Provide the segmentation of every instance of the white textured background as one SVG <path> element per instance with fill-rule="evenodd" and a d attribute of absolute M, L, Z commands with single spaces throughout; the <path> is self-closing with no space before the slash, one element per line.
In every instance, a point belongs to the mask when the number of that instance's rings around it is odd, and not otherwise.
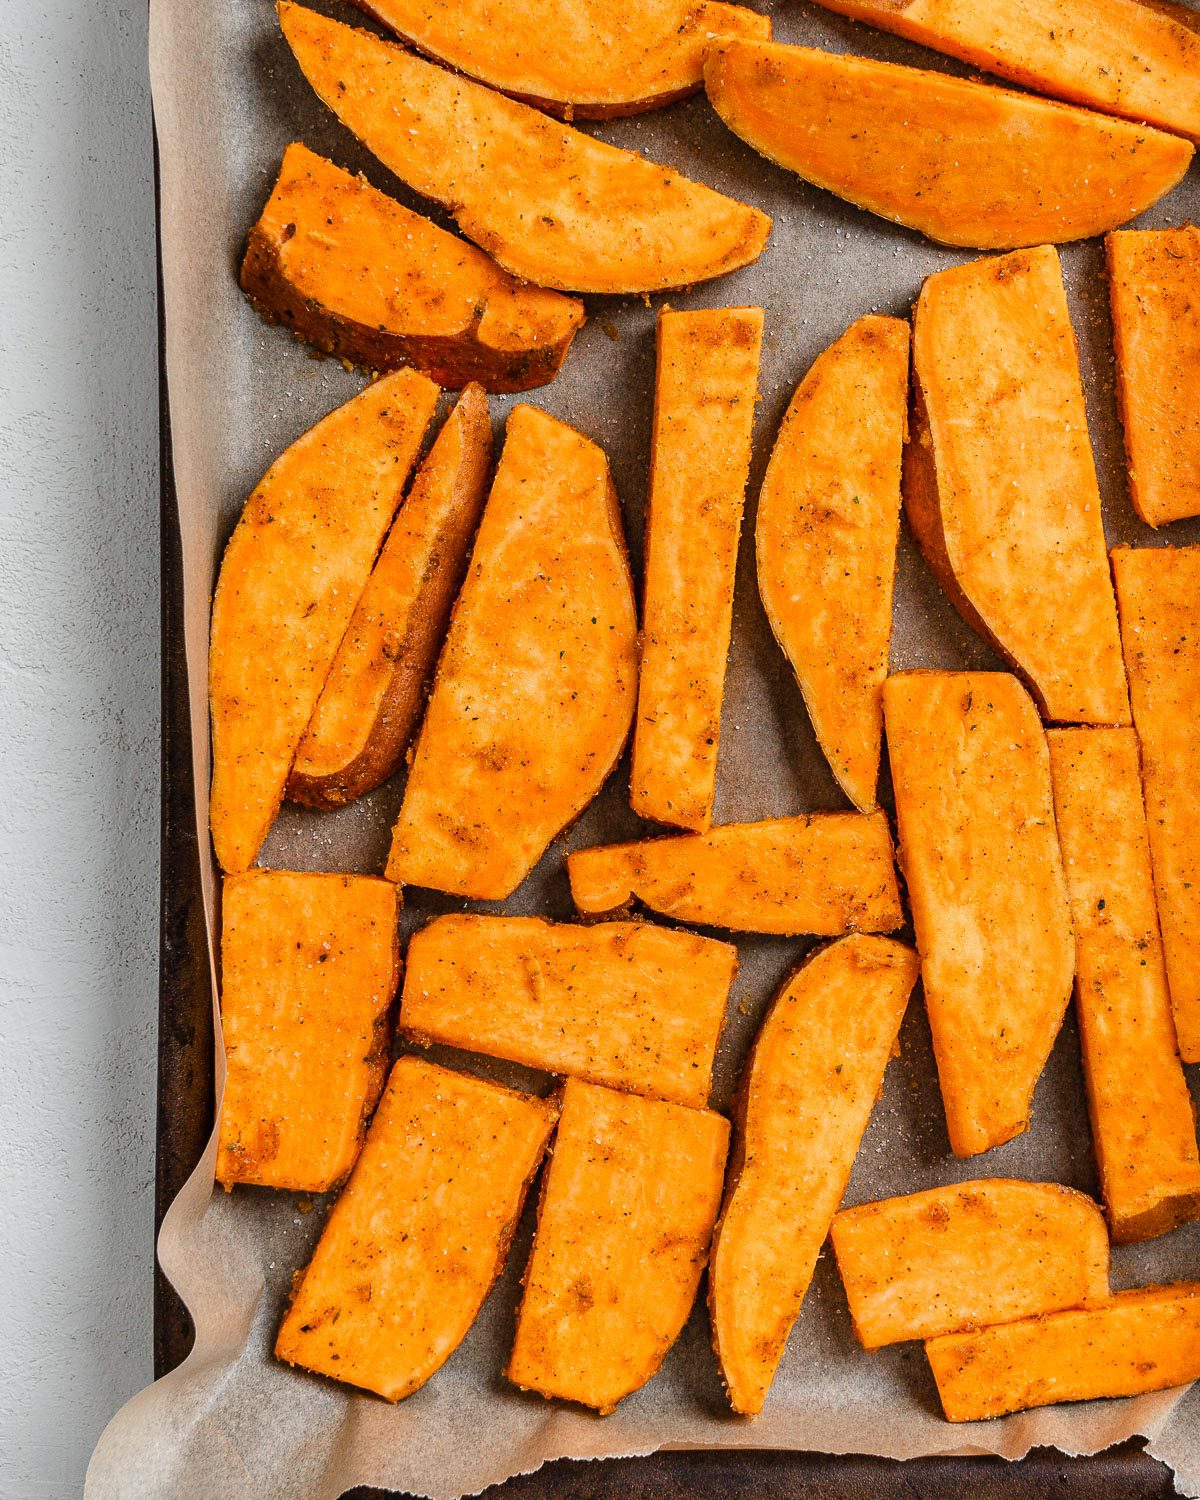
<path fill-rule="evenodd" d="M 93 1442 L 113 1409 L 150 1376 L 157 865 L 158 707 L 157 382 L 151 131 L 146 73 L 146 0 L 5 0 L 0 9 L 0 885 L 0 1500 L 74 1500 Z"/>

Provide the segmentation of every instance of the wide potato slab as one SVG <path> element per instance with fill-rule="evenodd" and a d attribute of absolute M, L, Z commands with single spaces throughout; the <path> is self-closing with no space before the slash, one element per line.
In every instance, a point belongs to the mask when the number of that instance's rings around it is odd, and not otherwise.
<path fill-rule="evenodd" d="M 859 320 L 821 355 L 795 391 L 775 442 L 760 494 L 756 525 L 758 590 L 776 638 L 791 663 L 822 750 L 846 795 L 863 812 L 875 810 L 882 735 L 882 684 L 887 675 L 900 504 L 901 460 L 907 424 L 909 326 L 896 318 L 869 315 Z"/>
<path fill-rule="evenodd" d="M 770 229 L 769 217 L 657 164 L 581 133 L 533 108 L 427 62 L 399 47 L 283 0 L 278 9 L 284 33 L 306 77 L 327 106 L 402 182 L 451 211 L 461 230 L 508 271 L 539 286 L 589 293 L 649 292 L 684 286 L 729 272 L 758 259 Z"/>
<path fill-rule="evenodd" d="M 810 1282 L 819 1253 L 844 1192 L 919 969 L 913 950 L 885 938 L 851 935 L 815 953 L 787 980 L 763 1022 L 742 1082 L 737 1133 L 729 1186 L 714 1244 L 708 1285 L 714 1345 L 733 1410 L 750 1416 L 761 1409 Z"/>
<path fill-rule="evenodd" d="M 299 1276 L 274 1349 L 278 1359 L 397 1401 L 419 1389 L 459 1345 L 502 1269 L 528 1186 L 540 1161 L 557 1115 L 557 1105 L 406 1056 L 396 1062 L 355 1170 L 330 1215 L 308 1267 Z"/>
<path fill-rule="evenodd" d="M 412 937 L 399 1024 L 419 1041 L 444 1043 L 643 1094 L 696 1106 L 707 1104 L 714 1056 L 738 959 L 733 945 L 642 923 L 618 922 L 576 927 L 532 917 L 449 916 L 436 919 Z"/>
<path fill-rule="evenodd" d="M 546 1176 L 507 1378 L 523 1389 L 584 1404 L 605 1415 L 655 1374 L 692 1310 L 720 1201 L 730 1127 L 723 1115 L 618 1093 L 571 1079 L 566 1083 L 555 1147 Z"/>
<path fill-rule="evenodd" d="M 1129 722 L 1128 699 L 1076 346 L 1056 251 L 1046 247 L 951 268 L 926 279 L 917 304 L 913 342 L 914 400 L 910 441 L 905 451 L 904 502 L 908 520 L 931 569 L 967 621 L 984 634 L 1027 680 L 1048 720 L 1121 725 Z"/>
<path fill-rule="evenodd" d="M 890 677 L 884 687 L 885 720 L 896 806 L 900 857 L 906 878 L 951 1149 L 959 1156 L 973 1155 L 1009 1140 L 1027 1128 L 1033 1093 L 1062 1021 L 1074 977 L 1074 947 L 1068 900 L 1056 830 L 1046 738 L 1032 702 L 1014 677 L 1001 673 L 909 672 Z"/>
<path fill-rule="evenodd" d="M 637 619 L 619 508 L 603 451 L 572 429 L 531 407 L 518 406 L 508 418 L 504 448 L 472 553 L 470 569 L 454 611 L 415 751 L 386 870 L 390 879 L 482 899 L 505 899 L 524 879 L 554 837 L 590 803 L 622 752 L 633 717 L 638 654 Z"/>

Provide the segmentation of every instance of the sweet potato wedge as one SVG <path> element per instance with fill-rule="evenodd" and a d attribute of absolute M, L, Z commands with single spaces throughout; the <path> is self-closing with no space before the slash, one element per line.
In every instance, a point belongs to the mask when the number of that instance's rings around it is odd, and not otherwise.
<path fill-rule="evenodd" d="M 279 12 L 284 34 L 310 84 L 328 107 L 402 182 L 451 211 L 462 232 L 511 273 L 545 288 L 592 293 L 648 292 L 684 286 L 730 272 L 759 258 L 772 222 L 767 216 L 638 155 L 592 138 L 528 106 L 440 68 L 395 45 L 282 0 Z"/>
<path fill-rule="evenodd" d="M 326 353 L 375 371 L 414 365 L 448 388 L 459 388 L 474 380 L 493 392 L 523 391 L 552 381 L 586 315 L 579 300 L 520 283 L 485 254 L 298 143 L 285 151 L 277 182 L 258 222 L 251 229 L 240 275 L 241 286 L 260 313 Z"/>
<path fill-rule="evenodd" d="M 980 1420 L 1019 1410 L 1068 1401 L 1127 1396 L 1179 1386 L 1200 1377 L 1200 1282 L 1126 1290 L 1100 1306 L 1056 1313 L 929 1341 L 925 1346 L 946 1418 L 954 1422 Z"/>
<path fill-rule="evenodd" d="M 225 879 L 222 902 L 222 1020 L 226 1069 L 215 1177 L 229 1189 L 237 1182 L 320 1193 L 344 1180 L 359 1153 L 365 1128 L 384 1082 L 390 1033 L 389 1011 L 399 983 L 398 892 L 387 882 L 367 876 L 254 870 Z"/>
<path fill-rule="evenodd" d="M 1152 526 L 1200 514 L 1200 405 L 1194 395 L 1200 384 L 1200 228 L 1193 225 L 1169 230 L 1117 232 L 1107 237 L 1108 276 L 1117 364 L 1117 387 L 1127 455 L 1131 499 L 1141 518 Z M 1200 73 L 1196 73 L 1196 90 L 1200 100 Z M 1200 69 L 1200 34 L 1195 39 Z"/>
<path fill-rule="evenodd" d="M 1103 1214 L 1089 1197 L 1057 1184 L 984 1178 L 842 1210 L 833 1220 L 830 1233 L 857 1340 L 870 1351 L 900 1341 L 928 1338 L 1106 1300 L 1109 1296 L 1109 1241 Z"/>
<path fill-rule="evenodd" d="M 572 1079 L 566 1083 L 554 1152 L 544 1180 L 535 1240 L 506 1378 L 523 1389 L 584 1404 L 606 1415 L 656 1373 L 692 1311 L 720 1202 L 730 1125 L 720 1114 L 623 1094 Z"/>
<path fill-rule="evenodd" d="M 1114 548 L 1112 558 L 1135 724 L 1139 742 L 1151 857 L 1169 989 L 1180 1054 L 1185 1062 L 1200 1062 L 1200 730 L 1196 713 L 1200 697 L 1200 547 L 1153 549 Z"/>
<path fill-rule="evenodd" d="M 576 927 L 531 917 L 446 915 L 417 931 L 409 946 L 400 1024 L 416 1041 L 444 1043 L 698 1108 L 708 1103 L 714 1054 L 724 1021 L 727 996 L 738 966 L 733 945 L 641 923 L 619 922 Z"/>
<path fill-rule="evenodd" d="M 868 813 L 876 808 L 882 733 L 882 686 L 888 667 L 900 501 L 901 460 L 906 427 L 909 351 L 909 325 L 892 317 L 866 316 L 857 321 L 816 362 L 795 391 L 776 440 L 761 489 L 756 526 L 758 588 L 773 632 L 793 668 L 819 742 L 840 785 L 856 807 Z"/>
<path fill-rule="evenodd" d="M 624 748 L 633 717 L 638 648 L 636 611 L 619 507 L 602 449 L 534 407 L 519 406 L 509 415 L 505 444 L 439 664 L 393 836 L 386 874 L 394 880 L 482 899 L 505 899 L 524 879 L 553 839 L 594 797 Z"/>
<path fill-rule="evenodd" d="M 290 773 L 286 793 L 292 800 L 317 808 L 339 807 L 381 784 L 399 768 L 424 704 L 424 695 L 456 594 L 466 572 L 471 545 L 486 496 L 492 446 L 487 400 L 479 384 L 465 388 L 416 476 L 343 637 Z"/>
<path fill-rule="evenodd" d="M 653 910 L 676 920 L 762 934 L 838 936 L 849 931 L 890 932 L 904 925 L 890 831 L 884 814 L 830 813 L 720 826 L 707 834 L 657 839 L 581 850 L 568 855 L 567 866 L 575 907 L 584 914 L 608 913 L 624 908 L 634 897 Z"/>
<path fill-rule="evenodd" d="M 951 1149 L 966 1157 L 1003 1143 L 1027 1128 L 1033 1092 L 1058 1031 L 1071 993 L 1074 970 L 1072 927 L 1055 823 L 1047 745 L 1034 705 L 1015 678 L 1005 673 L 899 673 L 884 684 L 885 721 L 896 806 L 901 863 L 906 878 Z"/>
<path fill-rule="evenodd" d="M 371 572 L 438 400 L 438 386 L 415 371 L 400 370 L 376 382 L 315 426 L 278 458 L 250 497 L 224 553 L 214 599 L 210 635 L 209 680 L 213 767 L 209 824 L 221 869 L 236 873 L 251 867 L 280 806 L 291 765 L 340 643 Z"/>
<path fill-rule="evenodd" d="M 725 1204 L 715 1236 L 709 1279 L 709 1300 L 714 1346 L 734 1411 L 751 1416 L 761 1410 L 841 1198 L 896 1040 L 910 993 L 918 976 L 918 959 L 911 949 L 883 937 L 849 936 L 812 954 L 782 987 L 762 1025 L 742 1081 L 735 1146 Z"/>
<path fill-rule="evenodd" d="M 420 1388 L 460 1344 L 502 1268 L 529 1184 L 539 1164 L 558 1112 L 555 1104 L 406 1056 L 396 1062 L 355 1170 L 328 1219 L 308 1267 L 299 1275 L 274 1349 L 278 1359 L 398 1401 Z"/>
<path fill-rule="evenodd" d="M 764 314 L 758 307 L 661 313 L 657 325 L 657 361 L 649 503 L 646 525 L 643 646 L 631 779 L 631 806 L 645 818 L 703 833 L 710 825 L 714 798 L 723 689 L 730 636 L 737 551 L 749 464 Z"/>
<path fill-rule="evenodd" d="M 1154 129 L 994 86 L 903 66 L 762 41 L 736 40 L 717 44 L 705 66 L 707 96 L 727 126 L 760 153 L 815 185 L 881 217 L 919 231 L 938 243 L 982 249 L 1002 249 L 1079 240 L 1119 226 L 1147 209 L 1181 180 L 1194 154 L 1190 143 Z"/>
<path fill-rule="evenodd" d="M 951 268 L 926 279 L 917 304 L 913 342 L 914 402 L 904 470 L 904 504 L 910 526 L 935 576 L 969 622 L 984 634 L 1026 679 L 1048 719 L 1068 722 L 1128 724 L 1128 699 L 1078 359 L 1057 253 L 1046 247 Z"/>
<path fill-rule="evenodd" d="M 459 0 L 453 5 L 429 5 L 423 0 L 356 0 L 360 7 L 423 52 L 480 81 L 566 119 L 608 119 L 657 109 L 702 88 L 704 54 L 716 36 L 770 36 L 770 20 L 743 5 L 714 0 L 638 0 L 632 4 L 609 0 Z"/>
<path fill-rule="evenodd" d="M 998 6 L 988 0 L 819 0 L 826 8 L 895 33 L 1044 94 L 1154 125 L 1200 142 L 1200 38 L 1193 13 L 1157 0 L 1050 0 Z"/>

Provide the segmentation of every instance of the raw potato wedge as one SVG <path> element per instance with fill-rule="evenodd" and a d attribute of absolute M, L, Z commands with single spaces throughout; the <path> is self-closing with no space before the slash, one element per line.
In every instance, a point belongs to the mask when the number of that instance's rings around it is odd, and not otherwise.
<path fill-rule="evenodd" d="M 415 934 L 409 946 L 400 1025 L 419 1042 L 440 1042 L 634 1092 L 699 1107 L 707 1103 L 716 1048 L 724 1022 L 727 998 L 738 964 L 734 946 L 692 934 L 631 922 L 576 926 L 530 917 L 448 915 L 435 920 Z"/>
<path fill-rule="evenodd" d="M 772 223 L 767 216 L 631 152 L 604 143 L 387 42 L 284 0 L 278 7 L 284 34 L 310 84 L 328 107 L 402 182 L 450 211 L 463 232 L 508 271 L 539 286 L 590 293 L 648 292 L 680 287 L 727 273 L 759 258 Z"/>
<path fill-rule="evenodd" d="M 625 907 L 633 898 L 672 919 L 756 933 L 837 936 L 852 930 L 889 933 L 904 925 L 890 831 L 884 814 L 830 813 L 721 826 L 704 835 L 688 835 L 580 850 L 568 856 L 567 866 L 575 907 L 584 914 L 608 913 Z"/>
<path fill-rule="evenodd" d="M 476 381 L 492 392 L 522 391 L 548 383 L 555 376 L 585 315 L 582 303 L 559 293 L 521 284 L 481 251 L 297 143 L 285 151 L 279 177 L 259 220 L 251 230 L 240 276 L 241 286 L 260 313 L 326 353 L 374 371 L 414 365 L 450 389 Z"/>
<path fill-rule="evenodd" d="M 1004 249 L 1083 239 L 1116 227 L 1140 214 L 1182 180 L 1194 153 L 1190 143 L 1160 131 L 1014 91 L 899 65 L 763 41 L 735 40 L 717 45 L 705 66 L 706 93 L 726 125 L 761 154 L 816 186 L 942 244 L 981 249 Z"/>
<path fill-rule="evenodd" d="M 278 1359 L 398 1401 L 421 1387 L 461 1343 L 504 1264 L 529 1183 L 537 1169 L 557 1115 L 557 1104 L 404 1056 L 394 1066 L 356 1168 L 329 1217 L 308 1267 L 299 1275 L 275 1348 Z"/>
<path fill-rule="evenodd" d="M 1094 1144 L 1114 1241 L 1150 1239 L 1200 1215 L 1200 1159 L 1192 1101 L 1177 1052 L 1155 900 L 1137 742 L 1133 729 L 1078 728 L 1053 730 L 1048 735 L 1057 821 L 1076 937 L 1076 1003 Z"/>
<path fill-rule="evenodd" d="M 1124 430 L 1131 499 L 1141 518 L 1152 526 L 1200 514 L 1200 380 L 1200 227 L 1186 226 L 1174 230 L 1117 232 L 1107 237 L 1108 274 L 1117 365 L 1117 391 Z M 1195 81 L 1200 98 L 1200 72 Z M 1196 42 L 1200 69 L 1200 38 Z"/>
<path fill-rule="evenodd" d="M 423 52 L 476 79 L 567 119 L 606 119 L 654 110 L 702 88 L 705 53 L 716 36 L 770 36 L 770 20 L 743 5 L 713 0 L 637 0 L 632 5 L 615 0 L 457 0 L 453 5 L 419 0 L 355 0 L 362 8 Z"/>
<path fill-rule="evenodd" d="M 661 313 L 657 325 L 657 365 L 648 510 L 646 524 L 643 647 L 631 781 L 631 805 L 647 819 L 704 833 L 710 825 L 714 800 L 723 690 L 730 635 L 737 551 L 749 464 L 764 314 L 758 307 Z"/>
<path fill-rule="evenodd" d="M 227 1189 L 238 1183 L 321 1193 L 345 1179 L 359 1153 L 365 1128 L 384 1082 L 390 1036 L 389 1011 L 399 983 L 398 892 L 387 882 L 367 876 L 254 870 L 225 879 L 222 898 L 222 1024 L 227 1071 L 221 1112 L 215 1176 Z"/>
<path fill-rule="evenodd" d="M 1026 1130 L 1034 1090 L 1061 1024 L 1073 983 L 1074 949 L 1068 899 L 1056 830 L 1046 738 L 1033 704 L 1014 676 L 1002 673 L 906 672 L 889 678 L 884 687 L 885 720 L 895 798 L 901 866 L 905 872 L 951 1149 L 958 1156 L 974 1156 Z"/>
<path fill-rule="evenodd" d="M 1118 1293 L 1106 1304 L 1085 1309 L 1065 1311 L 929 1341 L 925 1346 L 946 1418 L 953 1422 L 980 1420 L 1059 1402 L 1128 1396 L 1183 1385 L 1200 1377 L 1200 1282 L 1151 1287 Z"/>
<path fill-rule="evenodd" d="M 709 1279 L 709 1304 L 715 1350 L 734 1411 L 751 1416 L 761 1410 L 845 1187 L 896 1041 L 908 998 L 918 976 L 918 955 L 899 943 L 880 937 L 851 935 L 811 955 L 784 985 L 763 1022 L 742 1082 L 738 1126 L 726 1200 L 715 1237 Z"/>
<path fill-rule="evenodd" d="M 1085 1305 L 1109 1298 L 1109 1241 L 1103 1214 L 1089 1197 L 1056 1184 L 999 1179 L 982 1179 L 875 1202 L 840 1212 L 832 1222 L 831 1238 L 857 1339 L 869 1351 L 897 1342 L 931 1337 Z"/>
<path fill-rule="evenodd" d="M 1200 718 L 1200 546 L 1180 548 L 1146 549 L 1114 548 L 1112 558 L 1135 724 L 1139 742 L 1149 839 L 1165 962 L 1180 1055 L 1185 1062 L 1200 1062 Z"/>
<path fill-rule="evenodd" d="M 1156 0 L 1023 0 L 998 6 L 991 0 L 819 0 L 826 8 L 890 31 L 1039 92 L 1153 125 L 1200 142 L 1200 38 L 1194 13 Z"/>
<path fill-rule="evenodd" d="M 821 355 L 796 390 L 779 431 L 762 486 L 756 521 L 758 590 L 776 638 L 793 667 L 819 742 L 840 785 L 860 811 L 875 810 L 882 735 L 882 684 L 887 675 L 892 623 L 892 600 L 899 521 L 901 461 L 906 428 L 909 357 L 909 324 L 891 317 L 868 316 L 859 320 Z"/>
<path fill-rule="evenodd" d="M 623 750 L 633 716 L 638 650 L 636 610 L 619 508 L 603 451 L 577 432 L 534 408 L 520 405 L 509 415 L 505 445 L 472 553 L 471 567 L 454 611 L 416 747 L 387 867 L 389 879 L 482 899 L 505 899 L 520 884 L 558 833 L 578 816 L 599 790 Z"/>
<path fill-rule="evenodd" d="M 606 1415 L 656 1373 L 687 1319 L 696 1296 L 720 1202 L 730 1127 L 722 1115 L 619 1093 L 570 1079 L 566 1084 L 555 1147 L 546 1176 L 507 1378 L 523 1389 L 584 1404 Z"/>
<path fill-rule="evenodd" d="M 296 755 L 286 790 L 292 800 L 318 808 L 339 807 L 379 785 L 399 768 L 424 704 L 424 693 L 468 559 L 486 494 L 492 447 L 487 400 L 480 385 L 470 385 L 463 392 L 419 470 L 355 610 Z"/>
<path fill-rule="evenodd" d="M 224 554 L 214 599 L 210 635 L 209 678 L 213 767 L 209 822 L 220 868 L 231 873 L 247 870 L 254 862 L 281 803 L 291 765 L 338 648 L 377 558 L 438 399 L 438 386 L 415 371 L 401 370 L 381 379 L 320 422 L 279 457 L 249 498 Z"/>
<path fill-rule="evenodd" d="M 911 438 L 905 452 L 904 505 L 911 528 L 935 576 L 971 625 L 982 632 L 1027 680 L 1049 720 L 1104 724 L 1129 724 L 1128 699 L 1077 352 L 1056 251 L 1045 248 L 953 267 L 926 279 L 917 305 L 913 341 L 914 397 Z"/>

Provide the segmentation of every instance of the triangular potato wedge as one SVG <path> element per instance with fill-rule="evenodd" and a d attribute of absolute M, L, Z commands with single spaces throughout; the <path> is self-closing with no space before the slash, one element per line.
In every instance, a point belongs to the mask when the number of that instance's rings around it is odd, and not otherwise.
<path fill-rule="evenodd" d="M 1190 143 L 1153 129 L 1010 90 L 894 64 L 766 42 L 736 41 L 720 44 L 705 66 L 708 98 L 730 129 L 769 159 L 859 207 L 916 230 L 943 244 L 984 249 L 1003 249 L 1087 238 L 1121 225 L 1148 208 L 1181 180 L 1194 153 Z"/>
<path fill-rule="evenodd" d="M 896 318 L 868 315 L 858 321 L 820 356 L 796 390 L 779 431 L 762 486 L 757 513 L 756 546 L 759 592 L 775 635 L 795 671 L 817 738 L 841 787 L 861 811 L 875 810 L 882 735 L 882 687 L 888 668 L 896 552 L 899 525 L 901 464 L 907 417 L 909 326 Z"/>
<path fill-rule="evenodd" d="M 649 292 L 684 286 L 729 272 L 758 259 L 770 229 L 769 217 L 637 155 L 594 139 L 532 108 L 430 63 L 395 45 L 284 0 L 278 7 L 284 33 L 310 84 L 339 118 L 401 181 L 450 210 L 462 231 L 507 270 L 542 287 L 593 293 Z"/>
<path fill-rule="evenodd" d="M 621 753 L 632 722 L 638 658 L 637 618 L 619 508 L 603 450 L 570 428 L 531 406 L 517 406 L 509 416 L 504 448 L 478 533 L 466 582 L 455 607 L 394 832 L 387 873 L 394 880 L 483 899 L 505 899 L 521 883 L 553 839 L 594 797 Z"/>

